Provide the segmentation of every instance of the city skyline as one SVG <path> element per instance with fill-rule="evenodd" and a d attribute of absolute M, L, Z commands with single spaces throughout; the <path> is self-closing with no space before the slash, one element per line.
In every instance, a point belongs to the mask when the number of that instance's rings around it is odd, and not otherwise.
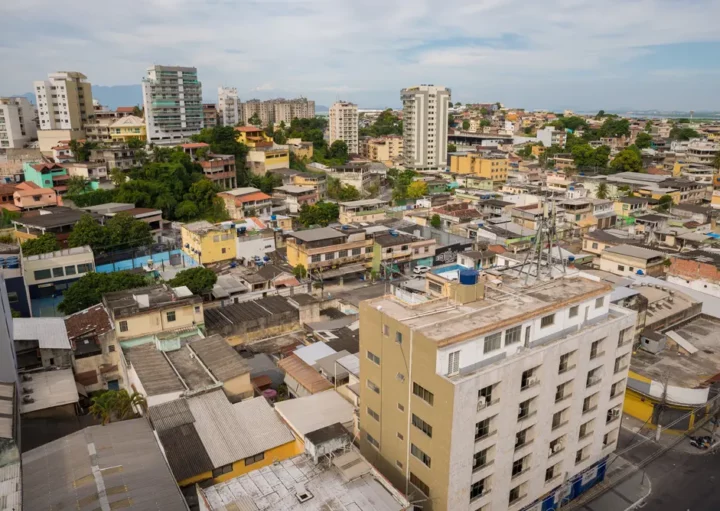
<path fill-rule="evenodd" d="M 47 0 L 35 0 L 29 3 L 0 5 L 0 56 L 10 71 L 0 78 L 1 95 L 29 93 L 33 82 L 54 71 L 77 71 L 86 74 L 92 83 L 104 85 L 136 85 L 152 64 L 195 66 L 207 90 L 207 101 L 214 101 L 218 85 L 237 87 L 241 99 L 304 95 L 327 107 L 338 99 L 354 102 L 361 107 L 400 107 L 399 92 L 402 87 L 430 83 L 451 87 L 456 102 L 497 101 L 524 108 L 720 110 L 717 94 L 720 71 L 712 57 L 720 48 L 720 40 L 712 22 L 720 12 L 720 6 L 706 0 L 685 4 L 648 0 L 630 5 L 615 0 L 599 5 L 583 1 L 518 6 L 511 2 L 460 3 L 450 8 L 435 2 L 413 3 L 398 2 L 382 3 L 382 17 L 372 5 L 332 4 L 322 1 L 253 5 L 220 2 L 152 1 L 144 5 L 141 19 L 126 4 L 104 6 L 101 13 L 87 1 L 76 2 L 51 16 Z M 654 23 L 646 23 L 650 12 Z"/>

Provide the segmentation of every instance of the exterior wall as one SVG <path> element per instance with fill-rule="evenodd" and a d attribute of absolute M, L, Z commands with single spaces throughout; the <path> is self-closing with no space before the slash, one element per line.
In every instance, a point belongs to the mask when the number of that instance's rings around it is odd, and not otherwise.
<path fill-rule="evenodd" d="M 262 257 L 275 250 L 276 245 L 274 236 L 266 237 L 263 235 L 252 237 L 254 236 L 237 237 L 235 238 L 236 248 L 236 258 L 254 259 L 255 256 Z"/>
<path fill-rule="evenodd" d="M 648 266 L 644 260 L 632 258 L 605 252 L 601 254 L 600 265 L 600 269 L 621 276 L 630 276 L 636 274 L 638 269 L 642 270 L 646 275 L 655 276 L 662 276 L 664 273 L 664 266 L 662 262 L 653 264 Z M 621 265 L 624 269 L 619 269 Z"/>
<path fill-rule="evenodd" d="M 368 211 L 341 211 L 338 221 L 342 224 L 350 224 L 356 222 L 368 222 L 370 223 L 385 219 L 387 217 L 385 208 L 380 210 Z"/>
<path fill-rule="evenodd" d="M 122 142 L 127 142 L 128 140 L 136 138 L 145 141 L 147 133 L 145 124 L 140 124 L 136 125 L 110 126 L 110 136 L 113 141 Z"/>
<path fill-rule="evenodd" d="M 328 145 L 331 145 L 334 141 L 339 140 L 346 142 L 350 154 L 359 154 L 358 137 L 358 114 L 357 105 L 345 102 L 336 102 L 330 107 L 329 114 L 329 136 Z"/>
<path fill-rule="evenodd" d="M 473 154 L 456 155 L 452 154 L 450 158 L 450 170 L 455 173 L 462 174 L 472 174 L 476 176 L 496 182 L 503 182 L 507 181 L 509 162 L 507 159 L 497 158 L 488 158 Z"/>
<path fill-rule="evenodd" d="M 220 228 L 210 230 L 205 233 L 196 233 L 188 230 L 184 225 L 181 232 L 183 250 L 187 255 L 202 264 L 209 264 L 236 258 L 236 235 L 233 228 L 224 229 Z"/>
<path fill-rule="evenodd" d="M 608 244 L 604 242 L 596 240 L 590 239 L 583 239 L 583 251 L 600 256 L 603 252 L 606 247 L 614 247 L 614 244 Z"/>
<path fill-rule="evenodd" d="M 204 321 L 201 304 L 179 305 L 180 306 L 174 307 L 169 306 L 160 310 L 156 310 L 143 314 L 114 319 L 114 328 L 119 341 L 145 336 L 162 332 L 176 330 L 184 328 L 193 328 L 204 323 Z M 171 311 L 175 311 L 176 317 L 175 321 L 167 322 L 167 313 Z M 127 322 L 127 328 L 124 332 L 120 327 L 120 323 L 124 321 Z"/>
<path fill-rule="evenodd" d="M 48 155 L 52 154 L 52 148 L 58 146 L 61 141 L 84 139 L 85 135 L 85 131 L 78 129 L 74 130 L 66 129 L 41 130 L 37 132 L 39 148 L 42 153 Z"/>
<path fill-rule="evenodd" d="M 232 346 L 235 346 L 256 340 L 280 335 L 300 329 L 300 324 L 296 313 L 290 313 L 276 314 L 268 318 L 260 318 L 256 320 L 247 322 L 241 325 L 236 325 L 232 331 L 226 334 L 226 342 Z"/>
<path fill-rule="evenodd" d="M 289 241 L 286 246 L 288 262 L 293 267 L 299 264 L 303 264 L 308 270 L 322 267 L 337 266 L 345 263 L 360 262 L 368 262 L 372 257 L 373 240 L 360 240 L 347 243 L 315 248 L 308 248 L 303 245 L 296 245 L 293 241 Z M 343 258 L 339 257 L 339 251 L 348 250 L 348 256 Z M 360 249 L 360 254 L 356 255 L 352 255 L 352 249 Z M 332 259 L 327 259 L 325 255 L 331 253 L 337 255 Z M 319 260 L 313 261 L 313 256 L 319 256 Z"/>
<path fill-rule="evenodd" d="M 252 471 L 260 469 L 273 463 L 281 461 L 295 456 L 304 452 L 304 445 L 297 439 L 264 452 L 264 459 L 250 465 L 246 466 L 244 460 L 240 460 L 233 463 L 233 470 L 216 478 L 212 478 L 212 472 L 206 472 L 184 480 L 178 481 L 180 487 L 211 479 L 213 484 L 224 482 Z"/>
<path fill-rule="evenodd" d="M 227 381 L 223 382 L 223 388 L 230 401 L 234 402 L 254 396 L 254 391 L 250 377 L 250 372 L 247 373 Z"/>
<path fill-rule="evenodd" d="M 156 65 L 147 69 L 147 74 L 142 83 L 147 141 L 158 144 L 175 145 L 188 139 L 191 135 L 196 134 L 203 128 L 202 85 L 198 80 L 197 69 L 193 67 L 181 67 Z"/>
<path fill-rule="evenodd" d="M 404 132 L 403 151 L 406 167 L 413 169 L 431 169 L 444 170 L 447 166 L 448 106 L 451 96 L 451 90 L 444 87 L 439 87 L 422 85 L 402 89 Z"/>
<path fill-rule="evenodd" d="M 105 380 L 109 380 L 118 379 L 121 387 L 124 387 L 120 371 L 120 348 L 119 344 L 115 342 L 113 333 L 111 332 L 100 339 L 102 353 L 94 356 L 74 359 L 73 365 L 75 374 L 93 371 L 97 373 L 98 383 L 91 385 L 85 385 L 85 389 L 89 392 L 100 390 L 107 389 L 107 384 Z M 119 369 L 111 373 L 101 373 L 101 366 L 115 366 Z M 82 342 L 81 338 L 72 340 L 76 344 Z M 114 351 L 110 351 L 110 346 L 114 347 Z M 89 341 L 94 343 L 94 338 Z"/>
<path fill-rule="evenodd" d="M 87 80 L 86 76 L 81 73 L 73 72 L 59 72 L 50 74 L 47 81 L 38 81 L 34 83 L 40 130 L 81 130 L 87 122 L 92 120 L 94 110 L 92 98 L 91 85 Z"/>
<path fill-rule="evenodd" d="M 255 150 L 249 150 L 247 157 L 247 165 L 254 174 L 263 175 L 268 171 L 271 170 L 289 167 L 289 149 L 282 150 L 276 149 L 271 151 Z"/>
<path fill-rule="evenodd" d="M 62 281 L 69 279 L 77 279 L 90 271 L 94 271 L 94 257 L 92 251 L 85 253 L 64 255 L 45 259 L 23 258 L 22 263 L 24 277 L 26 285 L 44 284 Z M 43 270 L 50 270 L 51 274 L 50 278 L 37 278 L 35 272 Z M 83 268 L 79 270 L 87 269 L 89 271 L 78 271 L 77 265 L 87 265 Z M 67 271 L 72 266 L 73 270 Z"/>
<path fill-rule="evenodd" d="M 234 126 L 238 124 L 239 120 L 239 102 L 236 88 L 224 87 L 220 86 L 218 89 L 218 99 L 217 110 L 219 114 L 219 120 L 222 126 Z"/>
<path fill-rule="evenodd" d="M 27 99 L 22 97 L 14 97 L 12 98 L 0 98 L 0 149 L 15 148 L 22 148 L 32 140 L 37 139 L 37 128 L 35 122 L 35 112 L 33 107 Z"/>
<path fill-rule="evenodd" d="M 673 257 L 671 266 L 668 269 L 667 281 L 687 287 L 691 289 L 709 294 L 713 296 L 720 297 L 720 269 L 712 264 L 704 263 L 698 261 Z"/>

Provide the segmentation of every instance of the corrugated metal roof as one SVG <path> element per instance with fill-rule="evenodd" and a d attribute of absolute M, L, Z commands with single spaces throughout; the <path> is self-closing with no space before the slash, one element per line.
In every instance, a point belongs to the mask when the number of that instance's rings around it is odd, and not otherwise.
<path fill-rule="evenodd" d="M 215 468 L 193 424 L 184 424 L 158 433 L 167 457 L 170 466 L 174 475 L 178 481 L 184 480 L 212 470 Z"/>
<path fill-rule="evenodd" d="M 41 349 L 65 349 L 70 350 L 71 346 L 68 337 L 64 319 L 60 318 L 14 318 L 13 323 L 14 339 L 24 341 L 37 340 Z"/>
<path fill-rule="evenodd" d="M 193 423 L 195 420 L 185 399 L 178 399 L 154 406 L 149 408 L 149 415 L 155 430 L 161 432 L 183 425 Z"/>
<path fill-rule="evenodd" d="M 295 350 L 295 355 L 309 365 L 313 365 L 320 359 L 336 353 L 333 349 L 326 344 L 321 342 L 318 342 Z"/>
<path fill-rule="evenodd" d="M 346 424 L 352 423 L 354 407 L 334 390 L 328 390 L 310 396 L 278 402 L 275 406 L 276 410 L 298 434 L 303 435 L 336 423 Z"/>
<path fill-rule="evenodd" d="M 173 392 L 181 392 L 186 390 L 163 353 L 157 350 L 154 344 L 153 343 L 127 348 L 123 348 L 126 358 L 134 368 L 148 396 L 158 395 Z"/>
<path fill-rule="evenodd" d="M 324 391 L 332 388 L 333 386 L 329 381 L 296 355 L 291 355 L 278 361 L 278 366 L 282 369 L 292 378 L 305 388 L 308 392 L 315 393 Z"/>
<path fill-rule="evenodd" d="M 31 403 L 20 402 L 20 413 L 26 413 L 78 402 L 79 396 L 72 369 L 64 369 L 60 370 L 55 370 L 39 371 L 30 373 L 32 377 L 32 381 L 22 381 L 23 388 L 33 389 L 31 396 L 34 401 Z"/>
<path fill-rule="evenodd" d="M 294 437 L 264 398 L 260 397 L 243 401 L 234 405 L 229 402 L 221 389 L 188 398 L 188 405 L 195 419 L 195 427 L 206 450 L 215 467 L 226 465 L 293 441 Z"/>
<path fill-rule="evenodd" d="M 219 335 L 214 335 L 209 337 L 191 342 L 188 345 L 198 356 L 202 362 L 218 381 L 225 382 L 242 375 L 250 372 L 250 367 L 240 355 Z"/>

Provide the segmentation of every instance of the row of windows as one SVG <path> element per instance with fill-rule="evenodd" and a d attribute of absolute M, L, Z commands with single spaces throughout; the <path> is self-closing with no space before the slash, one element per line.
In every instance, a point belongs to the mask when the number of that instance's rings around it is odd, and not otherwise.
<path fill-rule="evenodd" d="M 344 258 L 350 256 L 348 255 L 357 256 L 364 254 L 364 248 L 355 248 L 351 250 L 343 250 L 336 252 L 328 253 L 324 254 L 324 260 L 333 260 L 337 258 Z M 311 256 L 311 262 L 315 263 L 323 261 L 323 254 L 315 254 Z"/>
<path fill-rule="evenodd" d="M 35 280 L 44 280 L 52 278 L 58 278 L 66 276 L 74 276 L 74 275 L 87 273 L 93 271 L 93 266 L 91 262 L 87 264 L 69 265 L 70 266 L 51 268 L 53 269 L 34 270 L 34 276 Z"/>
<path fill-rule="evenodd" d="M 176 321 L 176 310 L 166 312 L 166 318 L 167 322 L 172 322 Z M 119 322 L 119 328 L 121 332 L 127 332 L 129 328 L 127 320 L 123 320 Z M 194 310 L 196 314 L 199 314 L 201 310 L 201 306 L 195 306 Z"/>

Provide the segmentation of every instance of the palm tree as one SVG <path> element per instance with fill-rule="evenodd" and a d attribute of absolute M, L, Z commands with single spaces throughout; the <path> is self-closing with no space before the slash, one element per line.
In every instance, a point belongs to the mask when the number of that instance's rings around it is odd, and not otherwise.
<path fill-rule="evenodd" d="M 123 389 L 118 391 L 109 390 L 92 398 L 92 404 L 89 411 L 92 415 L 101 420 L 102 425 L 108 424 L 114 420 L 124 420 L 134 417 L 138 408 L 145 410 L 147 407 L 146 399 L 140 394 L 136 392 L 129 394 L 127 390 Z"/>
<path fill-rule="evenodd" d="M 608 195 L 608 191 L 607 184 L 605 183 L 600 183 L 597 190 L 596 195 L 598 199 L 607 199 Z"/>
<path fill-rule="evenodd" d="M 133 417 L 136 413 L 136 409 L 141 409 L 145 410 L 147 407 L 147 401 L 142 395 L 137 392 L 130 394 L 124 389 L 117 392 L 116 413 L 120 420 L 124 420 Z"/>
<path fill-rule="evenodd" d="M 89 410 L 92 415 L 101 420 L 102 425 L 109 423 L 113 417 L 116 398 L 115 391 L 108 391 L 92 398 L 92 404 Z"/>

